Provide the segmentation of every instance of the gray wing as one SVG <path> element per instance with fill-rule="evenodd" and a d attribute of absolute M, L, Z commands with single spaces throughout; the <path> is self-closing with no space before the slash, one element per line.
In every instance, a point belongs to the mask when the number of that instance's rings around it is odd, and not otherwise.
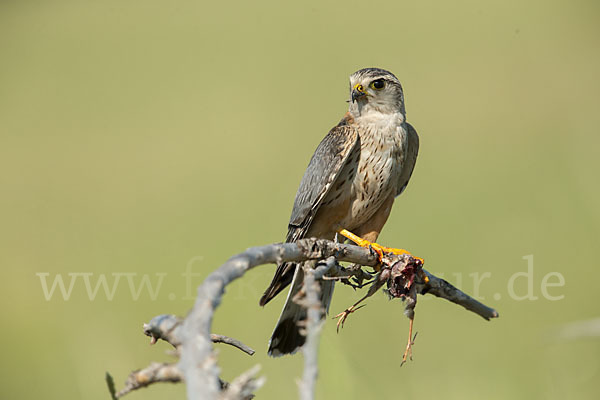
<path fill-rule="evenodd" d="M 338 176 L 352 151 L 358 142 L 359 137 L 355 128 L 347 123 L 345 118 L 335 127 L 329 133 L 320 143 L 311 159 L 303 177 L 297 192 L 288 228 L 287 242 L 292 242 L 304 237 L 320 205 Z"/>
<path fill-rule="evenodd" d="M 334 127 L 320 143 L 311 159 L 303 177 L 296 195 L 285 242 L 293 242 L 304 237 L 320 205 L 338 176 L 352 151 L 359 142 L 359 136 L 357 131 L 350 123 L 350 118 L 348 114 Z M 272 281 L 261 298 L 259 304 L 264 305 L 274 297 L 292 281 L 296 267 L 295 263 L 283 263 L 278 266 Z"/>
<path fill-rule="evenodd" d="M 407 123 L 407 147 L 404 165 L 400 175 L 397 196 L 401 194 L 405 189 L 409 181 L 415 166 L 419 148 L 419 138 L 416 131 L 413 126 Z"/>

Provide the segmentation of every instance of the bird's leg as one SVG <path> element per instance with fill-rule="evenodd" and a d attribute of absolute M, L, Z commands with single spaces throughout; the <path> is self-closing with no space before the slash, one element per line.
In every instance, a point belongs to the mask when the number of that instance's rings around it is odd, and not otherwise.
<path fill-rule="evenodd" d="M 358 245 L 362 247 L 374 249 L 373 250 L 378 254 L 380 261 L 383 257 L 384 253 L 389 253 L 397 255 L 407 254 L 412 255 L 407 250 L 385 247 L 373 242 L 366 240 L 345 229 L 341 229 L 338 233 L 345 237 L 349 239 Z M 419 260 L 423 261 L 422 259 L 418 258 Z"/>
<path fill-rule="evenodd" d="M 405 364 L 409 357 L 412 362 L 412 346 L 416 337 L 416 333 L 413 338 L 412 331 L 413 331 L 414 315 L 413 318 L 410 318 L 409 328 L 408 341 L 403 357 L 402 361 L 401 366 Z"/>
<path fill-rule="evenodd" d="M 341 325 L 342 329 L 345 321 L 350 314 L 365 306 L 366 305 L 362 305 L 358 307 L 357 306 L 363 301 L 370 296 L 367 294 L 353 305 L 337 315 L 333 318 L 338 318 L 338 321 L 336 325 L 336 330 L 338 333 Z"/>
<path fill-rule="evenodd" d="M 383 272 L 380 272 L 375 276 L 373 284 L 370 287 L 366 295 L 359 300 L 350 307 L 345 310 L 334 317 L 334 318 L 338 318 L 337 326 L 337 330 L 339 333 L 340 324 L 343 329 L 344 323 L 348 316 L 352 313 L 364 306 L 356 307 L 363 301 L 377 292 L 387 281 L 389 274 L 383 274 Z"/>

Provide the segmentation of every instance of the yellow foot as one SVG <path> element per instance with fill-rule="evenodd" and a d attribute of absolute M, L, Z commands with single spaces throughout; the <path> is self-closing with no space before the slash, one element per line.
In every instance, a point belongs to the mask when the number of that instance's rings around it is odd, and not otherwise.
<path fill-rule="evenodd" d="M 338 321 L 336 325 L 336 330 L 338 333 L 341 325 L 342 329 L 345 321 L 350 314 L 354 312 L 363 307 L 365 306 L 363 305 L 356 307 L 356 305 L 353 305 L 337 315 L 333 318 L 338 318 Z"/>
<path fill-rule="evenodd" d="M 424 273 L 421 270 L 422 279 L 425 284 L 428 284 L 430 281 L 429 277 Z M 416 259 L 419 259 L 423 264 L 423 260 L 419 258 Z"/>
<path fill-rule="evenodd" d="M 411 253 L 406 250 L 402 249 L 391 248 L 382 246 L 376 243 L 371 242 L 358 236 L 351 232 L 345 229 L 338 231 L 341 235 L 349 239 L 358 245 L 367 248 L 371 248 L 378 254 L 380 261 L 383 257 L 384 253 L 389 253 L 397 255 L 407 254 L 411 255 Z M 420 260 L 423 264 L 423 259 L 416 257 L 414 259 Z"/>
<path fill-rule="evenodd" d="M 408 342 L 405 351 L 403 355 L 402 362 L 400 366 L 403 366 L 407 361 L 409 358 L 412 362 L 412 346 L 414 345 L 414 341 L 416 338 L 416 332 L 414 336 L 412 336 L 413 324 L 413 323 L 413 319 L 410 320 L 409 331 Z"/>

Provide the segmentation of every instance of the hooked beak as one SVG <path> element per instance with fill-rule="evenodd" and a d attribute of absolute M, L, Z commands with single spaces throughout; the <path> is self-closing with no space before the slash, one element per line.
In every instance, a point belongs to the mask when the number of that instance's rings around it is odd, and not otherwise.
<path fill-rule="evenodd" d="M 364 87 L 360 84 L 356 84 L 353 88 L 351 94 L 351 98 L 352 102 L 356 102 L 357 100 L 358 99 L 366 96 L 366 92 L 364 91 Z"/>

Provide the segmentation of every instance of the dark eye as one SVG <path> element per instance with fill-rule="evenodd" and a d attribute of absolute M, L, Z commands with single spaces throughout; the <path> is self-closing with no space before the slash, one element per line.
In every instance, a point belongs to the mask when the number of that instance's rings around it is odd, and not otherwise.
<path fill-rule="evenodd" d="M 376 90 L 380 90 L 384 88 L 385 84 L 384 80 L 382 79 L 378 79 L 370 83 L 371 88 L 372 88 Z"/>

